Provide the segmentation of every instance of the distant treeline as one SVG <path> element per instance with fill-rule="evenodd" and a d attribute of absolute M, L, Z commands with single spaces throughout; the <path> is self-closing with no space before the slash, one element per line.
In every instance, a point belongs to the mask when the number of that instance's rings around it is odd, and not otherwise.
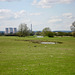
<path fill-rule="evenodd" d="M 28 36 L 35 36 L 33 35 L 42 36 L 46 36 L 50 37 L 59 36 L 73 36 L 73 33 L 71 32 L 66 32 L 68 33 L 64 32 L 54 32 L 48 31 L 44 33 L 40 31 L 35 32 L 33 31 L 31 32 L 30 32 Z M 14 34 L 8 34 L 0 33 L 0 36 L 19 36 L 19 33 L 18 32 Z"/>
<path fill-rule="evenodd" d="M 61 37 L 66 36 L 74 36 L 75 38 L 75 22 L 73 23 L 73 27 L 70 28 L 74 31 L 70 32 L 72 31 L 68 32 L 70 31 L 54 31 L 53 33 L 49 27 L 44 28 L 42 31 L 32 31 L 32 29 L 30 30 L 27 26 L 27 24 L 23 23 L 20 24 L 18 30 L 18 32 L 14 34 L 12 33 L 6 34 L 3 32 L 0 33 L 0 36 L 17 36 L 21 37 L 32 36 L 36 35 L 37 36 L 46 36 L 50 37 L 61 36 Z"/>

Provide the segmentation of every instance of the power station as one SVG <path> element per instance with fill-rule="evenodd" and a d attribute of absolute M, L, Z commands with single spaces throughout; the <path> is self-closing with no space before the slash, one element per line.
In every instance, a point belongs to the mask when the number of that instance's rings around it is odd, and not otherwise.
<path fill-rule="evenodd" d="M 5 28 L 5 34 L 13 34 L 17 32 L 17 28 Z"/>

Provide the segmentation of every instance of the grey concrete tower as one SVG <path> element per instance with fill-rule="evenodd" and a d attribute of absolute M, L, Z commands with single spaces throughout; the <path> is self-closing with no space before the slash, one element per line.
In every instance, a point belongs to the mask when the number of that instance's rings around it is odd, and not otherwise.
<path fill-rule="evenodd" d="M 31 25 L 31 33 L 32 31 L 32 23 Z"/>

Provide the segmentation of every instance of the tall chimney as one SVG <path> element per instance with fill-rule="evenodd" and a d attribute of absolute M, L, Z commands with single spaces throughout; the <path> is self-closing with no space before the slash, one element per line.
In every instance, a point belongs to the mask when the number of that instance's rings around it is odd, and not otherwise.
<path fill-rule="evenodd" d="M 31 33 L 32 31 L 32 23 L 31 25 Z"/>

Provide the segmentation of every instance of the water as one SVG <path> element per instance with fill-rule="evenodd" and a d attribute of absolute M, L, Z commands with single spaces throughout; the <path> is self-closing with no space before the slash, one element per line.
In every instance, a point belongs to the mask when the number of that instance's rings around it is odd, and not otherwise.
<path fill-rule="evenodd" d="M 41 42 L 41 44 L 58 44 L 55 42 Z"/>

